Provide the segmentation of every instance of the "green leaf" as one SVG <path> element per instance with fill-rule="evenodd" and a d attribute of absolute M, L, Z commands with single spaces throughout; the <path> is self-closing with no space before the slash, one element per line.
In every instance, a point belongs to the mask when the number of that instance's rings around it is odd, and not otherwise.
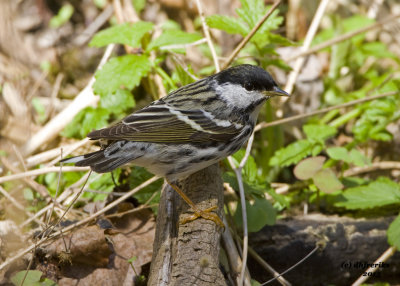
<path fill-rule="evenodd" d="M 337 133 L 337 129 L 334 127 L 327 125 L 323 125 L 309 124 L 303 126 L 303 130 L 305 133 L 308 139 L 319 141 L 323 141 L 333 136 Z"/>
<path fill-rule="evenodd" d="M 99 174 L 94 179 L 89 185 L 89 189 L 102 192 L 104 193 L 85 192 L 83 196 L 85 198 L 91 199 L 94 201 L 102 201 L 107 197 L 108 193 L 112 192 L 116 186 L 112 180 L 112 176 L 114 176 L 114 178 L 117 182 L 122 169 L 117 169 L 111 173 Z"/>
<path fill-rule="evenodd" d="M 66 137 L 71 137 L 84 138 L 90 132 L 96 129 L 99 129 L 107 125 L 107 121 L 110 115 L 109 111 L 103 108 L 98 108 L 96 109 L 92 107 L 87 107 L 79 112 L 74 118 L 64 129 L 61 134 Z"/>
<path fill-rule="evenodd" d="M 30 188 L 24 188 L 23 191 L 23 195 L 26 200 L 30 201 L 34 200 L 35 196 L 33 192 Z"/>
<path fill-rule="evenodd" d="M 338 180 L 335 174 L 332 170 L 328 169 L 322 169 L 318 171 L 317 171 L 312 178 L 314 183 L 322 192 L 327 193 L 331 193 L 342 189 L 343 188 L 343 184 Z"/>
<path fill-rule="evenodd" d="M 369 159 L 359 151 L 355 149 L 352 149 L 350 152 L 350 161 L 357 166 L 364 167 L 362 166 L 368 165 L 371 163 Z"/>
<path fill-rule="evenodd" d="M 254 197 L 254 201 L 250 202 L 246 201 L 247 218 L 248 224 L 248 228 L 249 232 L 256 232 L 262 229 L 266 225 L 274 225 L 276 218 L 276 211 L 273 207 L 269 201 L 263 198 Z M 237 207 L 236 211 L 234 215 L 234 219 L 236 224 L 239 228 L 243 225 L 241 204 L 239 203 Z"/>
<path fill-rule="evenodd" d="M 67 4 L 63 5 L 56 16 L 52 17 L 49 23 L 49 26 L 52 28 L 57 28 L 63 25 L 67 22 L 68 22 L 74 11 L 74 7 L 70 4 Z"/>
<path fill-rule="evenodd" d="M 330 157 L 331 158 L 335 160 L 339 160 L 347 162 L 349 158 L 349 154 L 346 148 L 342 147 L 334 147 L 330 148 L 327 148 L 326 151 Z"/>
<path fill-rule="evenodd" d="M 133 96 L 128 90 L 122 89 L 118 89 L 113 93 L 101 96 L 100 97 L 100 106 L 111 111 L 115 114 L 120 114 L 124 112 L 125 110 L 130 109 L 135 106 L 135 102 Z"/>
<path fill-rule="evenodd" d="M 293 143 L 292 143 L 287 146 L 276 151 L 274 155 L 270 160 L 269 164 L 272 166 L 278 166 L 283 167 L 291 165 L 296 163 L 310 154 L 313 146 L 312 143 L 307 140 L 299 140 Z"/>
<path fill-rule="evenodd" d="M 13 276 L 11 277 L 11 281 L 14 285 L 19 286 L 56 286 L 57 284 L 53 281 L 49 279 L 45 278 L 46 279 L 41 279 L 41 276 L 44 274 L 40 271 L 36 270 L 27 270 L 29 271 L 24 270 L 17 273 Z M 25 279 L 24 281 L 25 273 L 28 272 Z"/>
<path fill-rule="evenodd" d="M 46 117 L 46 110 L 44 106 L 40 100 L 40 99 L 37 98 L 35 96 L 32 100 L 32 106 L 33 106 L 35 110 L 38 115 L 39 122 L 42 123 L 45 121 Z"/>
<path fill-rule="evenodd" d="M 137 13 L 139 13 L 144 9 L 146 4 L 146 0 L 132 0 L 132 3 Z"/>
<path fill-rule="evenodd" d="M 249 28 L 239 19 L 223 15 L 211 15 L 206 18 L 206 23 L 207 23 L 209 27 L 219 29 L 231 34 L 240 34 L 243 36 L 247 35 L 249 31 Z"/>
<path fill-rule="evenodd" d="M 385 205 L 396 204 L 400 203 L 400 188 L 398 184 L 386 178 L 381 178 L 365 186 L 361 186 L 347 189 L 343 192 L 342 196 L 345 201 L 337 202 L 335 205 L 339 207 L 344 207 L 348 209 L 364 209 L 385 206 Z"/>
<path fill-rule="evenodd" d="M 96 47 L 102 47 L 112 43 L 123 44 L 136 48 L 141 46 L 141 40 L 145 34 L 151 31 L 153 27 L 153 23 L 140 21 L 133 23 L 125 23 L 110 27 L 97 33 L 92 39 L 89 44 L 89 46 Z"/>
<path fill-rule="evenodd" d="M 199 34 L 195 33 L 189 33 L 179 30 L 172 30 L 168 29 L 168 30 L 163 31 L 163 33 L 157 38 L 152 41 L 147 48 L 147 50 L 151 50 L 156 49 L 163 46 L 174 45 L 180 45 L 192 43 L 202 38 Z"/>
<path fill-rule="evenodd" d="M 388 241 L 390 245 L 394 246 L 398 249 L 400 249 L 400 216 L 397 216 L 395 220 L 391 223 L 387 231 Z"/>
<path fill-rule="evenodd" d="M 305 159 L 299 162 L 294 169 L 294 173 L 297 178 L 301 180 L 306 180 L 311 178 L 320 170 L 321 170 L 326 158 L 322 156 L 316 156 L 318 157 L 313 157 Z"/>
<path fill-rule="evenodd" d="M 94 92 L 102 96 L 116 92 L 118 89 L 123 88 L 130 90 L 139 85 L 141 79 L 147 75 L 151 68 L 151 63 L 148 57 L 141 55 L 135 55 L 131 54 L 113 58 L 103 66 L 100 70 L 95 73 L 96 81 L 93 86 Z"/>

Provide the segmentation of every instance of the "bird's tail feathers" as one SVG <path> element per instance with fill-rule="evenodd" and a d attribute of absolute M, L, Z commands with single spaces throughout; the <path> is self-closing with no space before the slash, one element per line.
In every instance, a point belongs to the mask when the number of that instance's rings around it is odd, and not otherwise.
<path fill-rule="evenodd" d="M 61 160 L 60 162 L 65 163 L 73 163 L 77 166 L 90 166 L 92 170 L 98 173 L 102 173 L 109 172 L 129 162 L 132 158 L 128 156 L 126 157 L 113 156 L 109 157 L 104 154 L 104 150 L 100 150 L 98 151 L 74 157 Z"/>

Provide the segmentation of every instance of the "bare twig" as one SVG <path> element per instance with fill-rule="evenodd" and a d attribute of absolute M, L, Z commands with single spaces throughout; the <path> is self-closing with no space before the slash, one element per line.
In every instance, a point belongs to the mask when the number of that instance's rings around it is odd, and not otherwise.
<path fill-rule="evenodd" d="M 266 270 L 274 276 L 281 285 L 286 286 L 291 286 L 292 284 L 288 281 L 274 269 L 261 257 L 257 254 L 257 252 L 250 247 L 249 248 L 249 254 Z"/>
<path fill-rule="evenodd" d="M 359 174 L 373 171 L 377 170 L 392 169 L 400 169 L 400 162 L 394 161 L 384 161 L 380 162 L 375 162 L 368 166 L 358 167 L 353 168 L 345 171 L 343 174 L 344 177 L 359 175 Z"/>
<path fill-rule="evenodd" d="M 36 243 L 31 245 L 28 247 L 20 251 L 12 257 L 8 259 L 0 265 L 0 271 L 10 264 L 19 259 L 26 254 L 31 251 L 37 246 L 39 246 L 48 241 L 56 238 L 62 234 L 70 231 L 93 220 L 95 218 L 101 215 L 133 195 L 134 194 L 150 184 L 158 180 L 160 178 L 155 176 L 151 178 L 132 190 L 127 193 L 123 196 L 116 200 L 97 212 L 90 216 L 80 221 L 65 228 L 61 231 L 58 231 L 52 234 L 48 237 L 45 237 Z"/>
<path fill-rule="evenodd" d="M 196 0 L 196 4 L 199 14 L 203 29 L 204 34 L 207 40 L 213 59 L 216 70 L 218 73 L 220 70 L 220 68 L 217 55 L 213 44 L 211 38 L 209 30 L 209 28 L 206 23 L 205 20 L 204 14 L 200 0 Z"/>
<path fill-rule="evenodd" d="M 91 37 L 105 24 L 112 15 L 113 13 L 113 6 L 111 5 L 107 5 L 104 10 L 100 13 L 92 23 L 90 23 L 88 27 L 79 35 L 73 40 L 73 44 L 79 46 L 81 46 L 88 42 Z"/>
<path fill-rule="evenodd" d="M 32 176 L 36 176 L 53 172 L 57 172 L 59 171 L 59 167 L 48 167 L 46 168 L 38 169 L 12 175 L 0 177 L 0 183 L 4 183 L 5 182 L 19 179 Z M 89 167 L 81 167 L 67 166 L 63 168 L 63 172 L 69 172 L 86 171 L 90 169 Z"/>
<path fill-rule="evenodd" d="M 90 171 L 84 175 L 76 182 L 67 188 L 53 203 L 48 205 L 37 212 L 22 223 L 18 226 L 22 227 L 26 226 L 29 223 L 36 218 L 47 212 L 51 207 L 52 209 L 52 204 L 55 203 L 57 205 L 61 205 L 59 204 L 65 201 L 70 195 L 73 189 L 82 185 L 87 179 L 90 173 Z"/>
<path fill-rule="evenodd" d="M 50 103 L 49 107 L 46 111 L 46 118 L 50 118 L 53 116 L 55 109 L 55 102 L 59 92 L 64 75 L 62 73 L 58 73 L 56 78 L 52 91 L 50 95 Z"/>
<path fill-rule="evenodd" d="M 296 59 L 300 57 L 303 57 L 314 53 L 325 48 L 329 47 L 346 40 L 351 38 L 359 34 L 367 32 L 378 28 L 382 28 L 383 26 L 384 25 L 400 17 L 400 14 L 392 15 L 392 16 L 370 25 L 344 34 L 314 46 L 312 48 L 300 52 L 287 59 L 286 61 L 289 62 Z"/>
<path fill-rule="evenodd" d="M 381 263 L 382 262 L 386 261 L 392 256 L 396 253 L 397 249 L 396 247 L 389 247 L 372 265 Z M 366 275 L 366 276 L 361 275 L 352 285 L 353 286 L 359 286 L 362 284 L 372 276 L 370 276 Z M 370 267 L 366 270 L 362 272 L 365 273 L 372 273 L 376 272 L 379 268 L 380 267 Z"/>
<path fill-rule="evenodd" d="M 236 246 L 229 228 L 226 228 L 222 234 L 222 239 L 224 248 L 228 258 L 230 269 L 231 267 L 231 273 L 232 271 L 235 276 L 236 280 L 236 282 L 238 277 L 235 275 L 239 275 L 241 271 L 241 267 L 243 264 L 239 253 Z M 246 271 L 245 276 L 246 274 L 245 283 L 246 281 L 250 282 L 251 281 L 249 273 Z M 228 226 L 228 223 L 225 216 L 224 215 L 223 220 L 225 226 Z"/>
<path fill-rule="evenodd" d="M 52 139 L 57 136 L 60 131 L 71 121 L 78 112 L 88 106 L 96 104 L 98 100 L 98 96 L 95 96 L 92 90 L 92 86 L 95 80 L 94 75 L 87 85 L 70 104 L 50 121 L 25 144 L 23 148 L 23 153 L 26 155 L 30 154 L 44 144 Z M 113 44 L 107 46 L 106 50 L 101 60 L 97 69 L 100 69 L 105 63 L 110 56 L 115 45 Z"/>
<path fill-rule="evenodd" d="M 310 47 L 312 40 L 315 36 L 316 32 L 326 8 L 329 0 L 322 0 L 319 5 L 319 6 L 308 31 L 302 47 L 301 46 L 301 51 L 306 51 Z M 284 90 L 290 94 L 293 92 L 294 85 L 301 69 L 304 63 L 305 57 L 301 57 L 296 60 L 293 70 L 289 75 L 287 83 Z"/>
<path fill-rule="evenodd" d="M 272 6 L 269 10 L 259 21 L 239 44 L 231 54 L 224 64 L 222 68 L 223 69 L 227 68 L 233 61 L 240 51 L 249 41 L 254 35 L 258 30 L 270 16 L 275 9 L 277 8 L 281 1 L 282 0 L 277 0 Z"/>
<path fill-rule="evenodd" d="M 20 210 L 24 211 L 25 213 L 25 209 L 24 206 L 20 204 L 17 200 L 8 193 L 5 189 L 0 186 L 0 194 L 1 194 L 7 199 L 16 207 Z"/>
<path fill-rule="evenodd" d="M 367 97 L 360 99 L 355 100 L 342 104 L 330 107 L 325 108 L 315 111 L 304 114 L 293 116 L 286 118 L 281 119 L 270 122 L 262 122 L 258 124 L 255 128 L 255 132 L 256 132 L 264 128 L 279 125 L 290 122 L 295 121 L 297 121 L 301 119 L 319 114 L 325 113 L 330 111 L 338 109 L 355 105 L 361 103 L 393 95 L 398 94 L 400 93 L 396 91 L 392 92 L 389 92 L 381 94 L 374 96 Z"/>
<path fill-rule="evenodd" d="M 260 286 L 263 286 L 268 284 L 277 279 L 281 276 L 287 273 L 295 268 L 302 263 L 307 259 L 319 249 L 319 248 L 318 244 L 313 250 L 302 259 L 292 266 L 280 274 L 278 276 L 271 279 L 266 282 L 261 284 Z"/>
<path fill-rule="evenodd" d="M 90 142 L 89 138 L 86 138 L 69 145 L 66 145 L 42 152 L 27 158 L 26 160 L 26 164 L 27 168 L 29 168 L 47 161 L 51 159 L 55 159 L 53 161 L 45 165 L 49 167 L 53 165 L 61 159 L 60 154 L 60 149 L 61 147 L 64 151 L 64 156 L 66 156 L 73 152 L 73 151 Z"/>
<path fill-rule="evenodd" d="M 243 285 L 244 276 L 246 268 L 248 251 L 248 231 L 247 220 L 246 201 L 244 192 L 244 188 L 242 174 L 242 170 L 250 154 L 252 145 L 254 138 L 254 132 L 249 139 L 248 142 L 245 155 L 238 166 L 236 167 L 231 156 L 228 157 L 228 160 L 231 166 L 235 173 L 238 182 L 241 202 L 242 211 L 243 229 L 243 248 L 242 263 L 242 267 L 239 279 L 238 285 Z"/>

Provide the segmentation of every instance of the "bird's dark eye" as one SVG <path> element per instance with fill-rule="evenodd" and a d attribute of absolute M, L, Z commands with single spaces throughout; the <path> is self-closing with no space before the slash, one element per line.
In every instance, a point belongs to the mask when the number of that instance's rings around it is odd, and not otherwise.
<path fill-rule="evenodd" d="M 251 83 L 247 82 L 244 86 L 247 91 L 251 91 L 255 90 L 255 86 Z"/>

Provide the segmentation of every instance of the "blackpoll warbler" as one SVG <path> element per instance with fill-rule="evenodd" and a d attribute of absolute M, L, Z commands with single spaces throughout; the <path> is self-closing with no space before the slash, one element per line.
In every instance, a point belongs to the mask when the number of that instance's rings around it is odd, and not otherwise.
<path fill-rule="evenodd" d="M 185 200 L 193 208 L 196 218 L 200 216 L 221 223 L 217 215 L 209 212 L 214 208 L 206 210 L 199 210 L 183 192 L 176 186 L 175 181 L 213 164 L 239 150 L 252 133 L 262 104 L 272 96 L 289 96 L 286 92 L 279 88 L 269 73 L 259 67 L 247 64 L 232 67 L 191 84 L 182 87 L 142 109 L 131 114 L 115 125 L 111 127 L 93 131 L 86 135 L 91 139 L 97 139 L 108 140 L 108 145 L 100 150 L 95 152 L 63 160 L 66 163 L 74 163 L 78 166 L 90 166 L 92 170 L 101 173 L 111 171 L 120 166 L 129 163 L 145 167 L 151 172 L 159 176 L 165 177 L 170 184 Z"/>

